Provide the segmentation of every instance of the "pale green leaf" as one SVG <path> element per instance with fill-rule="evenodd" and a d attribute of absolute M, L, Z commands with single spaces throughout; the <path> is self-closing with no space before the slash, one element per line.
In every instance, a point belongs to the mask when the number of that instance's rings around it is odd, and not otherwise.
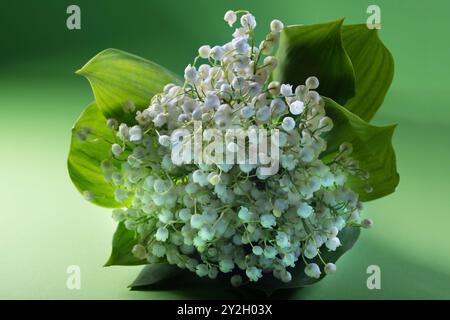
<path fill-rule="evenodd" d="M 85 110 L 75 124 L 72 130 L 71 144 L 68 159 L 68 170 L 72 181 L 78 190 L 87 197 L 94 203 L 101 206 L 113 208 L 123 206 L 114 200 L 114 189 L 112 185 L 105 180 L 101 167 L 101 162 L 106 159 L 110 158 L 110 154 L 111 146 L 114 142 L 114 136 L 112 130 L 106 126 L 106 119 L 97 107 L 95 103 L 91 103 Z"/>
<path fill-rule="evenodd" d="M 123 266 L 138 265 L 147 264 L 146 260 L 142 260 L 137 258 L 132 254 L 132 250 L 134 246 L 138 243 L 137 237 L 134 231 L 128 230 L 125 226 L 123 222 L 120 222 L 117 227 L 116 232 L 114 233 L 112 245 L 112 251 L 110 257 L 104 266 L 110 266 L 119 265 Z"/>
<path fill-rule="evenodd" d="M 121 122 L 134 123 L 135 112 L 126 112 L 125 107 L 131 103 L 135 104 L 136 110 L 141 110 L 149 106 L 151 98 L 156 94 L 161 92 L 166 84 L 171 83 L 179 83 L 179 79 L 171 72 L 164 68 L 152 62 L 126 52 L 114 49 L 108 49 L 99 53 L 77 72 L 87 78 L 91 85 L 97 105 L 106 118 L 115 118 Z"/>

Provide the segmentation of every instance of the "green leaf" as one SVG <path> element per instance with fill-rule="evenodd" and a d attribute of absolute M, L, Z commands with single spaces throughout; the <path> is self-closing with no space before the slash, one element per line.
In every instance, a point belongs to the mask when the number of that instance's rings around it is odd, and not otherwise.
<path fill-rule="evenodd" d="M 319 90 L 320 94 L 329 97 L 342 104 L 355 95 L 355 76 L 351 61 L 344 48 L 341 36 L 341 32 L 343 20 L 339 20 L 333 22 L 321 24 L 301 26 L 289 26 L 285 28 L 281 34 L 279 49 L 277 53 L 278 65 L 274 72 L 274 79 L 283 83 L 288 83 L 295 86 L 303 84 L 309 76 L 314 76 L 318 77 L 320 84 Z"/>
<path fill-rule="evenodd" d="M 68 159 L 68 170 L 72 181 L 78 190 L 83 194 L 88 195 L 90 199 L 93 203 L 101 206 L 111 208 L 123 206 L 114 200 L 114 189 L 112 185 L 105 180 L 101 167 L 101 162 L 106 159 L 110 158 L 110 154 L 111 146 L 114 140 L 113 131 L 106 126 L 106 119 L 97 107 L 95 103 L 91 103 L 85 110 L 75 124 L 72 130 L 71 144 Z"/>
<path fill-rule="evenodd" d="M 348 184 L 353 190 L 359 194 L 362 201 L 368 201 L 380 198 L 394 192 L 399 182 L 399 175 L 396 168 L 396 159 L 394 150 L 392 144 L 392 138 L 396 125 L 384 126 L 375 126 L 368 123 L 330 99 L 325 98 L 326 104 L 326 112 L 329 117 L 333 119 L 334 126 L 330 133 L 325 136 L 327 143 L 327 149 L 322 156 L 326 160 L 334 157 L 338 151 L 340 144 L 344 142 L 350 142 L 353 146 L 353 152 L 350 156 L 357 160 L 361 169 L 369 172 L 370 176 L 368 181 L 369 185 L 373 187 L 373 191 L 369 194 L 364 191 L 368 183 L 355 176 L 349 177 Z"/>
<path fill-rule="evenodd" d="M 110 257 L 104 266 L 112 266 L 117 265 L 123 266 L 140 265 L 147 264 L 146 260 L 141 260 L 135 257 L 132 253 L 133 248 L 138 242 L 134 231 L 131 231 L 126 228 L 123 222 L 120 222 L 118 225 L 113 237 L 112 250 Z"/>
<path fill-rule="evenodd" d="M 148 288 L 153 285 L 159 285 L 162 283 L 169 281 L 180 284 L 178 277 L 184 274 L 187 275 L 188 271 L 177 267 L 177 266 L 164 263 L 160 263 L 156 264 L 150 264 L 144 267 L 138 276 L 129 287 L 133 290 L 149 289 Z"/>
<path fill-rule="evenodd" d="M 176 266 L 163 263 L 159 263 L 145 266 L 136 279 L 129 287 L 133 291 L 168 291 L 177 292 L 177 296 L 185 297 L 189 299 L 220 299 L 241 298 L 244 292 L 243 289 L 238 291 L 230 285 L 229 279 L 212 280 L 207 277 L 200 278 L 196 274 L 185 269 L 181 269 Z M 248 296 L 255 298 L 255 292 L 254 288 Z"/>
<path fill-rule="evenodd" d="M 207 290 L 215 290 L 218 286 L 224 289 L 231 289 L 229 278 L 220 275 L 220 279 L 211 280 L 207 277 L 198 277 L 195 273 L 188 270 L 180 268 L 175 265 L 171 265 L 167 263 L 157 263 L 155 264 L 149 264 L 144 267 L 138 276 L 129 287 L 133 290 L 146 291 L 165 289 L 166 290 L 186 290 L 201 287 Z"/>
<path fill-rule="evenodd" d="M 368 122 L 371 119 L 381 105 L 393 79 L 394 71 L 394 61 L 392 55 L 379 39 L 377 30 L 370 30 L 364 23 L 359 25 L 354 25 L 344 26 L 342 32 L 342 37 L 345 49 L 352 62 L 355 73 L 356 81 L 356 95 L 345 103 L 344 107 Z"/>
<path fill-rule="evenodd" d="M 135 104 L 136 110 L 141 110 L 149 106 L 151 98 L 156 94 L 162 92 L 164 86 L 169 83 L 179 83 L 179 79 L 172 73 L 166 69 L 152 62 L 131 54 L 115 49 L 106 49 L 98 54 L 79 70 L 75 73 L 85 76 L 90 82 L 95 98 L 97 105 L 106 118 L 114 118 L 121 122 L 134 123 L 134 112 L 125 112 L 124 107 L 131 102 Z"/>
<path fill-rule="evenodd" d="M 269 275 L 265 275 L 257 282 L 249 286 L 253 288 L 264 291 L 268 295 L 270 295 L 277 290 L 282 289 L 289 289 L 309 286 L 319 281 L 325 277 L 325 275 L 322 271 L 321 277 L 317 279 L 308 277 L 304 272 L 305 266 L 304 261 L 300 258 L 297 262 L 295 268 L 291 269 L 292 279 L 289 283 L 284 283 L 277 279 Z M 332 251 L 324 250 L 321 254 L 324 261 L 334 263 L 345 253 L 351 249 L 359 237 L 360 233 L 360 227 L 345 227 L 338 235 L 342 245 L 335 250 L 337 251 Z M 319 266 L 323 265 L 318 256 L 309 262 L 317 263 Z"/>

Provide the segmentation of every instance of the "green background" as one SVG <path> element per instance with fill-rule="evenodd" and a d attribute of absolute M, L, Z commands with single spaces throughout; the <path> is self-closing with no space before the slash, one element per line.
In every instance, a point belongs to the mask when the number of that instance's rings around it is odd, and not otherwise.
<path fill-rule="evenodd" d="M 111 46 L 146 57 L 180 73 L 192 59 L 200 45 L 225 43 L 232 32 L 221 18 L 227 9 L 245 8 L 255 13 L 259 26 L 259 36 L 266 32 L 271 19 L 278 18 L 288 24 L 316 23 L 347 17 L 346 23 L 364 23 L 368 16 L 366 10 L 369 4 L 379 4 L 382 14 L 381 37 L 394 56 L 396 63 L 395 79 L 382 108 L 374 121 L 378 124 L 399 123 L 394 139 L 401 181 L 395 194 L 367 205 L 366 215 L 374 219 L 376 227 L 365 231 L 353 250 L 338 262 L 339 272 L 310 288 L 278 296 L 305 299 L 371 299 L 450 298 L 450 172 L 449 168 L 450 148 L 449 134 L 450 124 L 450 74 L 449 63 L 450 51 L 448 15 L 450 4 L 447 0 L 343 1 L 303 1 L 299 0 L 257 1 L 158 0 L 152 1 L 2 1 L 0 12 L 0 155 L 0 194 L 2 205 L 0 212 L 0 298 L 64 299 L 95 298 L 156 299 L 160 298 L 211 297 L 211 292 L 183 290 L 174 291 L 130 292 L 126 287 L 139 272 L 140 267 L 123 267 L 101 268 L 109 255 L 111 239 L 115 226 L 108 211 L 85 202 L 72 185 L 67 173 L 66 164 L 71 126 L 83 109 L 93 98 L 87 81 L 72 73 L 98 52 Z M 69 31 L 66 27 L 66 7 L 77 3 L 81 8 L 82 30 Z M 81 269 L 81 290 L 67 290 L 66 285 L 68 265 L 79 265 Z M 381 267 L 381 290 L 368 290 L 366 269 L 370 264 Z M 217 291 L 216 296 L 229 297 L 231 293 Z"/>

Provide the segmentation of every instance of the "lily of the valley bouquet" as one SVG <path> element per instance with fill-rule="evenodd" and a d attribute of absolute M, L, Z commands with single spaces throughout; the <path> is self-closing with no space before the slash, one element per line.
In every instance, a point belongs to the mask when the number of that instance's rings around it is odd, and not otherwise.
<path fill-rule="evenodd" d="M 226 286 L 260 289 L 269 293 L 281 288 L 291 288 L 309 285 L 336 271 L 336 260 L 354 245 L 362 228 L 369 228 L 374 223 L 363 214 L 364 203 L 392 193 L 399 181 L 391 139 L 395 126 L 375 126 L 368 123 L 382 103 L 393 76 L 393 59 L 374 31 L 364 25 L 343 26 L 342 21 L 306 26 L 285 26 L 278 20 L 271 21 L 268 35 L 259 43 L 253 34 L 257 24 L 254 16 L 246 11 L 227 11 L 225 20 L 234 30 L 231 41 L 222 45 L 202 45 L 182 78 L 154 63 L 118 50 L 110 49 L 101 52 L 77 72 L 89 78 L 96 100 L 87 107 L 74 126 L 68 165 L 71 178 L 78 190 L 92 203 L 113 209 L 113 217 L 118 224 L 108 265 L 147 265 L 135 283 L 135 287 L 147 287 L 170 278 L 204 277 Z"/>

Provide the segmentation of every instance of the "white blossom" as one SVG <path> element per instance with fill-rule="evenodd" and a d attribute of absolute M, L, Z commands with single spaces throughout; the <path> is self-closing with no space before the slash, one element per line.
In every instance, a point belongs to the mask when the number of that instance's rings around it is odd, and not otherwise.
<path fill-rule="evenodd" d="M 369 219 L 362 219 L 362 204 L 347 183 L 348 175 L 356 175 L 367 183 L 368 176 L 351 157 L 353 149 L 351 144 L 343 142 L 326 163 L 322 161 L 322 153 L 328 150 L 323 134 L 333 130 L 333 120 L 327 116 L 320 96 L 319 81 L 316 77 L 309 77 L 304 84 L 296 84 L 294 93 L 292 84 L 269 80 L 277 62 L 271 51 L 278 41 L 278 33 L 285 27 L 279 20 L 272 20 L 270 32 L 260 46 L 251 48 L 250 43 L 255 43 L 253 29 L 257 26 L 254 16 L 247 12 L 228 11 L 223 19 L 232 27 L 239 17 L 242 26 L 236 29 L 231 40 L 224 44 L 214 46 L 202 45 L 198 51 L 198 57 L 209 60 L 198 66 L 197 59 L 185 68 L 185 85 L 167 84 L 160 93 L 154 96 L 146 109 L 136 112 L 136 125 L 129 125 L 110 120 L 106 123 L 117 137 L 117 142 L 111 146 L 111 157 L 102 162 L 101 168 L 105 178 L 114 188 L 114 198 L 125 208 L 113 211 L 113 217 L 135 233 L 137 243 L 131 251 L 138 258 L 152 263 L 164 262 L 187 269 L 201 277 L 217 278 L 220 272 L 226 274 L 233 286 L 259 281 L 263 277 L 274 277 L 283 283 L 295 280 L 296 275 L 289 272 L 289 268 L 295 268 L 300 261 L 306 260 L 305 274 L 316 279 L 321 276 L 321 267 L 326 274 L 336 272 L 336 265 L 327 261 L 321 266 L 311 262 L 324 260 L 323 252 L 336 250 L 342 244 L 338 237 L 341 231 L 348 225 L 369 228 L 374 223 Z M 202 148 L 217 138 L 213 133 L 218 129 L 239 129 L 251 132 L 263 128 L 279 132 L 265 137 L 250 135 L 241 142 L 225 134 L 217 144 L 225 147 L 218 155 L 229 153 L 237 157 L 240 151 L 267 139 L 268 144 L 278 147 L 278 156 L 266 150 L 257 150 L 252 154 L 256 159 L 253 163 L 248 152 L 241 163 L 225 163 L 214 158 L 188 163 L 174 161 L 171 154 L 178 148 L 195 139 L 197 133 L 209 143 L 200 141 Z M 279 161 L 279 170 L 272 175 L 264 175 L 262 169 L 271 161 Z M 189 153 L 197 157 L 206 153 L 193 149 Z M 197 132 L 194 121 L 201 122 L 202 128 Z M 89 140 L 87 133 L 83 131 L 84 142 Z M 266 57 L 256 61 L 260 53 Z"/>
<path fill-rule="evenodd" d="M 336 272 L 336 268 L 337 269 L 335 264 L 333 263 L 327 263 L 324 268 L 324 272 L 327 274 L 332 274 Z"/>
<path fill-rule="evenodd" d="M 240 21 L 242 26 L 250 29 L 254 29 L 256 26 L 256 20 L 254 16 L 252 14 L 248 13 L 242 16 Z"/>
<path fill-rule="evenodd" d="M 116 157 L 120 156 L 123 152 L 123 148 L 118 144 L 113 144 L 112 147 L 112 152 Z"/>
<path fill-rule="evenodd" d="M 280 92 L 283 96 L 287 97 L 292 96 L 293 92 L 292 94 L 292 85 L 288 84 L 282 84 L 280 88 Z"/>
<path fill-rule="evenodd" d="M 197 72 L 196 68 L 190 65 L 188 65 L 185 70 L 184 76 L 186 80 L 187 81 L 191 83 L 195 83 L 197 79 Z"/>
<path fill-rule="evenodd" d="M 321 273 L 319 266 L 315 263 L 310 263 L 312 264 L 308 264 L 305 268 L 305 272 L 309 277 L 318 279 L 320 277 Z"/>
<path fill-rule="evenodd" d="M 289 111 L 290 109 L 291 114 L 296 115 L 297 115 L 301 114 L 304 110 L 304 103 L 301 101 L 297 101 L 299 100 L 295 101 L 289 106 Z"/>
<path fill-rule="evenodd" d="M 326 242 L 326 246 L 330 251 L 334 251 L 338 248 L 337 247 L 341 246 L 341 242 L 340 241 L 337 237 L 333 237 L 333 238 L 327 240 Z"/>
<path fill-rule="evenodd" d="M 219 46 L 215 46 L 211 49 L 210 53 L 210 57 L 216 60 L 221 60 L 225 53 L 225 50 L 221 47 Z"/>
<path fill-rule="evenodd" d="M 237 19 L 237 16 L 235 12 L 231 10 L 230 10 L 226 12 L 224 18 L 225 22 L 227 22 L 228 23 L 231 28 L 236 21 Z"/>
<path fill-rule="evenodd" d="M 142 138 L 142 128 L 139 126 L 134 126 L 129 130 L 130 140 L 132 142 L 140 141 Z"/>

